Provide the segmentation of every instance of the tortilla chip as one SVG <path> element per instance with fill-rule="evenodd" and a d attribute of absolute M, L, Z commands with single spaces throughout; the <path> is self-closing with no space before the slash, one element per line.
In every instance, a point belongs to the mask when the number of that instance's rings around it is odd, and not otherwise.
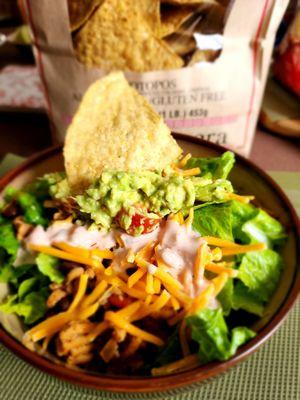
<path fill-rule="evenodd" d="M 64 150 L 65 167 L 69 183 L 74 193 L 78 193 L 90 185 L 101 173 L 104 169 L 127 170 L 139 171 L 143 169 L 162 169 L 177 159 L 182 151 L 170 134 L 170 130 L 164 123 L 162 119 L 153 109 L 146 99 L 130 86 L 121 72 L 114 72 L 91 85 L 85 94 L 79 107 L 67 132 Z"/>
<path fill-rule="evenodd" d="M 193 36 L 192 35 L 175 33 L 163 39 L 166 41 L 166 42 L 172 49 L 175 53 L 181 56 L 183 56 L 191 52 L 196 49 L 196 42 Z"/>
<path fill-rule="evenodd" d="M 175 53 L 162 41 L 156 38 L 145 20 L 142 12 L 136 5 L 135 0 L 107 0 L 96 11 L 74 38 L 74 49 L 79 61 L 88 66 L 95 66 L 100 67 L 106 70 L 131 70 L 140 72 L 152 70 L 174 69 L 179 68 L 183 65 L 183 60 Z"/>
<path fill-rule="evenodd" d="M 211 50 L 199 50 L 199 49 L 195 51 L 190 60 L 188 64 L 188 66 L 192 66 L 198 63 L 203 62 L 212 62 L 219 56 L 220 52 L 221 51 Z"/>
<path fill-rule="evenodd" d="M 89 18 L 94 11 L 104 0 L 68 0 L 68 7 L 69 13 L 70 27 L 71 31 L 79 29 Z"/>
<path fill-rule="evenodd" d="M 177 31 L 182 24 L 195 12 L 195 8 L 188 6 L 181 7 L 169 5 L 164 5 L 161 10 L 161 25 L 159 37 L 164 37 L 169 35 Z"/>
<path fill-rule="evenodd" d="M 204 11 L 203 18 L 201 18 L 195 27 L 195 31 L 205 34 L 209 34 L 220 33 L 223 31 L 226 21 L 227 15 L 227 9 L 220 4 L 216 4 L 209 7 Z"/>
<path fill-rule="evenodd" d="M 159 37 L 160 33 L 161 26 L 160 5 L 160 0 L 137 0 L 134 2 L 134 6 L 142 12 L 145 20 L 148 24 L 155 36 Z"/>

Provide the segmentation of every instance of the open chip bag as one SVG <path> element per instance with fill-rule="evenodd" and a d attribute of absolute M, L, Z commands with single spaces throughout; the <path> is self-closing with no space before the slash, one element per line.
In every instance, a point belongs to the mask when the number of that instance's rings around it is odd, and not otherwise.
<path fill-rule="evenodd" d="M 173 131 L 190 134 L 213 141 L 231 148 L 245 155 L 249 154 L 266 79 L 276 30 L 287 5 L 288 0 L 218 0 L 23 0 L 25 14 L 32 31 L 36 58 L 46 95 L 49 114 L 54 126 L 54 140 L 62 143 L 67 128 L 87 87 L 95 80 L 113 70 L 122 70 L 131 84 L 148 99 Z"/>

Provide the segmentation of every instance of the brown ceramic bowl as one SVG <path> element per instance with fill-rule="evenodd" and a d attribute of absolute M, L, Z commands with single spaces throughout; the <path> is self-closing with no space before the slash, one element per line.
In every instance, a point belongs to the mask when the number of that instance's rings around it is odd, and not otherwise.
<path fill-rule="evenodd" d="M 89 387 L 117 392 L 150 392 L 168 390 L 196 383 L 221 373 L 250 355 L 271 336 L 284 320 L 296 300 L 300 289 L 299 251 L 299 227 L 296 213 L 286 196 L 274 181 L 265 173 L 251 162 L 242 157 L 237 155 L 235 167 L 231 174 L 230 178 L 240 193 L 255 195 L 261 206 L 269 210 L 287 227 L 288 239 L 283 251 L 283 255 L 285 267 L 278 288 L 266 310 L 264 317 L 257 320 L 251 327 L 257 332 L 257 336 L 239 349 L 235 356 L 225 362 L 213 362 L 182 373 L 177 373 L 170 376 L 154 377 L 144 377 L 111 376 L 100 374 L 94 374 L 78 370 L 74 370 L 62 365 L 58 365 L 39 355 L 30 351 L 0 327 L 0 336 L 1 342 L 18 356 L 32 365 L 50 374 L 73 383 Z M 63 164 L 61 148 L 55 147 L 44 151 L 32 157 L 3 177 L 0 182 L 0 190 L 9 185 L 19 187 L 36 177 L 48 172 L 62 170 Z M 196 156 L 217 156 L 226 150 L 217 145 L 192 137 L 176 134 L 175 137 L 185 152 L 189 152 Z"/>

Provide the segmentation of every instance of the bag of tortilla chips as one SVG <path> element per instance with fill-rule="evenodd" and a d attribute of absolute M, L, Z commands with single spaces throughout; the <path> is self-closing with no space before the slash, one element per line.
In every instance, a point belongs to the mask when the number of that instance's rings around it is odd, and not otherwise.
<path fill-rule="evenodd" d="M 55 127 L 55 141 L 63 141 L 66 129 L 87 87 L 95 80 L 113 70 L 122 70 L 131 84 L 150 101 L 156 110 L 162 115 L 172 131 L 190 134 L 219 143 L 245 155 L 249 154 L 266 79 L 276 30 L 287 5 L 288 0 L 107 0 L 23 0 L 26 15 L 32 31 L 36 58 L 46 95 L 50 117 Z"/>

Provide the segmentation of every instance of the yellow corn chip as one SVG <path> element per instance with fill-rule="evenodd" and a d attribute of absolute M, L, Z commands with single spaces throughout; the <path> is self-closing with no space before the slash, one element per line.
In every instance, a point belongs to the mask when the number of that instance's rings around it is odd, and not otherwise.
<path fill-rule="evenodd" d="M 195 51 L 190 60 L 188 64 L 190 66 L 192 66 L 200 62 L 211 62 L 215 60 L 221 52 L 214 50 L 199 50 L 199 49 Z"/>
<path fill-rule="evenodd" d="M 181 7 L 169 5 L 164 5 L 161 10 L 161 25 L 159 37 L 164 37 L 169 35 L 177 31 L 180 26 L 195 12 L 195 8 L 188 6 Z"/>
<path fill-rule="evenodd" d="M 160 0 L 137 0 L 134 2 L 134 6 L 142 12 L 145 20 L 148 24 L 155 36 L 159 36 L 160 34 L 161 25 L 160 6 Z"/>
<path fill-rule="evenodd" d="M 75 37 L 74 42 L 74 47 L 78 60 L 88 66 L 97 66 L 107 70 L 131 70 L 139 72 L 153 70 L 173 69 L 180 68 L 183 64 L 183 60 L 175 53 L 162 41 L 156 38 L 145 20 L 142 12 L 136 6 L 135 0 L 107 0 L 95 12 Z"/>
<path fill-rule="evenodd" d="M 103 1 L 104 0 L 68 0 L 68 6 L 70 23 L 70 27 L 71 31 L 77 30 L 79 28 L 87 21 L 93 12 Z"/>
<path fill-rule="evenodd" d="M 181 34 L 174 33 L 166 38 L 164 38 L 167 44 L 171 47 L 174 52 L 181 56 L 183 56 L 193 51 L 196 47 L 196 43 L 194 38 L 192 35 L 184 34 L 185 33 Z"/>
<path fill-rule="evenodd" d="M 121 72 L 114 72 L 92 84 L 85 94 L 79 107 L 67 132 L 64 150 L 65 167 L 69 183 L 74 193 L 78 193 L 91 184 L 101 173 L 103 169 L 131 170 L 154 169 L 162 169 L 177 159 L 181 153 L 181 149 L 171 135 L 169 129 L 164 123 L 162 119 L 153 109 L 146 99 L 130 86 Z"/>

